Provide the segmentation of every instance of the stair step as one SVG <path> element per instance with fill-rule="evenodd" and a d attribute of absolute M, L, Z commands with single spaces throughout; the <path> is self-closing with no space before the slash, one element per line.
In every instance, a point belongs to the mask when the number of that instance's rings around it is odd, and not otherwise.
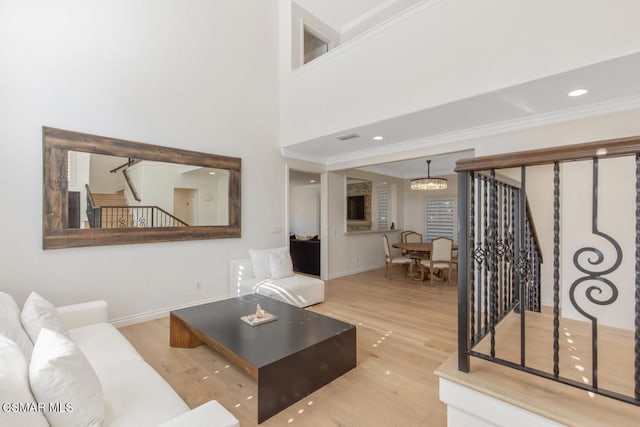
<path fill-rule="evenodd" d="M 128 204 L 123 192 L 120 192 L 115 194 L 111 193 L 93 193 L 93 199 L 96 205 L 101 206 L 127 206 Z"/>

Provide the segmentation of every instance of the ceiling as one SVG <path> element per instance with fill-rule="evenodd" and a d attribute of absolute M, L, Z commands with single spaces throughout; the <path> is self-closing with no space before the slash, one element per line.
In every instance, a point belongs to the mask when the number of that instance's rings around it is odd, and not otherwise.
<path fill-rule="evenodd" d="M 289 169 L 289 184 L 294 187 L 312 185 L 319 185 L 320 181 L 320 175 L 318 174 Z M 310 182 L 314 180 L 316 182 Z"/>
<path fill-rule="evenodd" d="M 378 122 L 365 125 L 284 147 L 282 151 L 285 156 L 307 160 L 329 165 L 455 141 L 477 136 L 485 136 L 511 130 L 618 111 L 640 107 L 640 53 L 607 61 L 529 82 Z M 396 162 L 397 169 L 387 165 L 376 169 L 387 170 L 385 174 L 405 178 L 409 175 L 415 176 L 417 165 L 424 164 L 424 159 L 414 162 Z M 449 161 L 442 165 L 434 158 L 432 173 L 443 174 L 454 172 Z M 568 97 L 567 92 L 578 88 L 586 88 L 590 92 L 580 97 Z M 353 133 L 358 134 L 358 138 L 342 141 L 336 137 Z M 381 141 L 373 141 L 373 137 L 379 135 L 385 138 Z"/>
<path fill-rule="evenodd" d="M 431 160 L 430 169 L 430 175 L 433 177 L 452 174 L 457 160 L 473 157 L 473 150 L 467 150 L 458 152 L 435 156 L 417 158 L 380 164 L 358 168 L 358 169 L 382 175 L 390 176 L 403 179 L 409 179 L 423 177 L 427 177 L 427 167 L 426 160 Z"/>

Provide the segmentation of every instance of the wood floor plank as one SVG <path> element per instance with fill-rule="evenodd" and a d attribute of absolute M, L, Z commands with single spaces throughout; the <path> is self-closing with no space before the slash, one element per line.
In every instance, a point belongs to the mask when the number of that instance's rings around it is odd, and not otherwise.
<path fill-rule="evenodd" d="M 421 283 L 396 275 L 390 280 L 386 280 L 382 269 L 326 282 L 326 301 L 308 309 L 357 325 L 357 367 L 261 424 L 265 427 L 299 425 L 314 427 L 337 426 L 446 426 L 446 407 L 438 400 L 438 379 L 432 372 L 456 350 L 456 289 L 453 285 Z M 169 347 L 169 322 L 167 317 L 122 328 L 122 332 L 132 343 L 150 365 L 162 375 L 191 408 L 215 398 L 239 419 L 243 427 L 257 426 L 257 386 L 251 377 L 206 346 L 184 349 Z"/>
<path fill-rule="evenodd" d="M 448 283 L 421 283 L 396 275 L 390 280 L 386 280 L 382 269 L 333 280 L 326 282 L 326 301 L 308 309 L 357 325 L 357 367 L 261 424 L 266 427 L 295 425 L 308 427 L 343 426 L 403 426 L 446 427 L 446 407 L 438 399 L 438 377 L 433 373 L 437 368 L 443 376 L 457 382 L 476 381 L 471 387 L 537 412 L 557 406 L 554 418 L 568 425 L 584 426 L 635 425 L 640 416 L 640 407 L 589 394 L 580 390 L 474 358 L 471 374 L 463 374 L 456 369 L 457 333 L 457 289 Z M 257 386 L 251 377 L 205 345 L 192 349 L 169 348 L 169 317 L 120 329 L 153 368 L 162 375 L 191 408 L 214 398 L 236 416 L 243 427 L 257 426 Z M 609 380 L 611 387 L 628 393 L 631 372 L 620 370 L 620 364 L 631 365 L 627 359 L 631 351 L 610 353 L 616 341 L 629 342 L 628 334 L 602 329 L 601 364 L 602 382 Z M 562 319 L 562 357 L 568 361 L 562 365 L 563 372 L 576 375 L 578 362 L 587 372 L 590 368 L 584 356 L 588 353 L 580 326 Z M 548 368 L 550 344 L 540 345 L 538 337 L 550 337 L 548 316 L 530 314 L 528 324 L 527 340 L 529 351 L 527 361 Z M 498 353 L 509 360 L 517 358 L 510 343 L 519 341 L 518 328 L 513 327 L 511 317 L 498 327 Z"/>

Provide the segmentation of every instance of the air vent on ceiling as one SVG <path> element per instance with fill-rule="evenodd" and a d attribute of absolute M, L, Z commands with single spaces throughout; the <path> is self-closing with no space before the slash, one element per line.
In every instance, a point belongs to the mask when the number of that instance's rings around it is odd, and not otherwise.
<path fill-rule="evenodd" d="M 351 133 L 353 134 L 348 134 L 336 137 L 338 140 L 345 141 L 359 137 L 359 135 L 357 134 Z"/>

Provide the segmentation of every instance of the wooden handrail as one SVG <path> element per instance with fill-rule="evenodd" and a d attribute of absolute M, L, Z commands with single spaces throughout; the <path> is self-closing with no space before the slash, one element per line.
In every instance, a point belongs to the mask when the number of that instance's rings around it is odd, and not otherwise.
<path fill-rule="evenodd" d="M 528 201 L 527 199 L 526 207 L 526 211 L 527 219 L 529 223 L 531 231 L 533 238 L 534 244 L 538 253 L 539 258 L 541 263 L 543 263 L 543 254 L 541 249 L 538 235 L 536 229 L 532 214 L 529 205 Z"/>
<path fill-rule="evenodd" d="M 123 168 L 131 167 L 137 163 L 141 162 L 141 159 L 135 159 L 129 158 L 128 161 L 117 167 L 109 171 L 111 173 L 115 173 L 119 170 Z"/>
<path fill-rule="evenodd" d="M 127 184 L 135 200 L 139 202 L 141 201 L 141 199 L 138 194 L 131 181 L 128 174 L 126 169 L 122 171 L 125 178 Z"/>
<path fill-rule="evenodd" d="M 91 189 L 90 190 L 89 184 L 85 184 L 87 195 L 92 206 L 90 207 L 96 207 L 95 201 L 94 201 Z"/>
<path fill-rule="evenodd" d="M 157 206 L 155 206 L 153 207 L 164 213 L 170 217 L 174 219 L 185 226 L 190 226 L 187 223 L 176 217 L 170 213 L 161 208 Z"/>
<path fill-rule="evenodd" d="M 455 172 L 476 171 L 548 164 L 560 162 L 591 159 L 597 157 L 615 157 L 640 153 L 640 136 L 608 140 L 541 149 L 463 159 L 456 162 Z"/>

